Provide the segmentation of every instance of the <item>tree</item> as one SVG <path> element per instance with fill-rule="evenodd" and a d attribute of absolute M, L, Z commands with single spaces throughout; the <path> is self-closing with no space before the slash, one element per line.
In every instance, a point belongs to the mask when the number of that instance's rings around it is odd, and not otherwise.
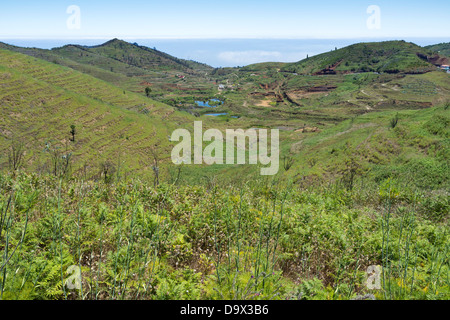
<path fill-rule="evenodd" d="M 394 129 L 397 126 L 399 119 L 398 113 L 397 113 L 394 118 L 393 117 L 390 121 L 390 127 Z"/>
<path fill-rule="evenodd" d="M 15 172 L 16 171 L 22 166 L 23 162 L 24 150 L 24 146 L 23 142 L 15 140 L 14 139 L 11 143 L 10 149 L 8 155 L 8 161 L 10 169 Z"/>
<path fill-rule="evenodd" d="M 72 153 L 68 151 L 68 147 L 67 143 L 65 153 L 62 152 L 60 147 L 56 145 L 57 146 L 52 146 L 50 142 L 46 142 L 46 146 L 43 152 L 48 152 L 50 155 L 50 159 L 52 167 L 52 172 L 54 176 L 62 178 L 68 175 L 70 171 L 71 167 Z"/>
<path fill-rule="evenodd" d="M 156 188 L 159 184 L 159 152 L 157 148 L 157 145 L 159 144 L 154 144 L 156 145 L 150 148 L 150 152 L 153 158 L 153 164 L 152 168 L 155 176 L 154 181 L 154 185 Z"/>
<path fill-rule="evenodd" d="M 75 142 L 75 140 L 76 128 L 74 124 L 71 125 L 71 130 L 70 132 L 72 136 L 71 141 L 74 142 Z"/>
<path fill-rule="evenodd" d="M 115 166 L 114 165 L 111 161 L 107 160 L 100 164 L 100 175 L 103 176 L 105 184 L 106 183 L 110 183 L 116 170 Z"/>
<path fill-rule="evenodd" d="M 357 155 L 351 151 L 351 146 L 347 143 L 345 152 L 346 158 L 344 161 L 343 168 L 338 172 L 342 175 L 341 180 L 345 187 L 348 191 L 352 191 L 354 186 L 355 178 L 359 175 L 363 174 L 364 170 L 363 171 L 362 165 L 357 157 Z"/>
<path fill-rule="evenodd" d="M 290 156 L 285 156 L 283 159 L 283 166 L 285 170 L 286 171 L 287 171 L 291 168 L 295 161 L 295 159 L 294 159 Z"/>
<path fill-rule="evenodd" d="M 151 92 L 152 92 L 151 88 L 150 87 L 146 87 L 145 89 L 145 93 L 147 97 L 149 97 Z"/>

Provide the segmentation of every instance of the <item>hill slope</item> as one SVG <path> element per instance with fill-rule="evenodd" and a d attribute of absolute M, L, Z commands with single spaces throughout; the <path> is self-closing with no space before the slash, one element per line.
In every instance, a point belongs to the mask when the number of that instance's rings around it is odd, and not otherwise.
<path fill-rule="evenodd" d="M 174 69 L 182 71 L 186 71 L 190 69 L 212 70 L 212 68 L 204 64 L 202 64 L 177 58 L 163 52 L 143 46 L 141 46 L 136 43 L 132 44 L 118 39 L 114 39 L 100 45 L 88 47 L 81 47 L 90 52 L 96 53 L 128 64 L 134 66 L 146 69 L 156 69 L 161 70 Z"/>
<path fill-rule="evenodd" d="M 50 50 L 35 48 L 26 48 L 0 43 L 0 48 L 18 52 L 57 64 L 63 65 L 114 84 L 123 88 L 137 92 L 144 92 L 145 87 L 151 84 L 165 84 L 174 83 L 177 74 L 188 76 L 187 83 L 194 85 L 206 80 L 203 78 L 214 69 L 210 66 L 192 61 L 180 59 L 156 50 L 115 39 L 103 44 L 91 47 L 76 45 L 68 45 Z"/>
<path fill-rule="evenodd" d="M 436 52 L 447 57 L 450 57 L 450 42 L 448 43 L 442 43 L 434 45 L 426 46 L 425 48 L 434 52 Z"/>
<path fill-rule="evenodd" d="M 331 74 L 357 72 L 368 72 L 405 73 L 424 73 L 435 69 L 433 61 L 429 62 L 426 58 L 432 54 L 427 50 L 414 44 L 401 41 L 390 41 L 386 42 L 362 43 L 352 45 L 344 48 L 305 59 L 297 63 L 289 64 L 282 69 L 282 71 L 294 72 L 302 74 Z"/>
<path fill-rule="evenodd" d="M 146 98 L 138 94 L 128 92 L 103 81 L 70 69 L 10 51 L 0 50 L 0 107 L 2 115 L 0 126 L 0 150 L 4 151 L 9 148 L 12 139 L 18 139 L 25 143 L 27 153 L 26 158 L 27 164 L 34 167 L 48 163 L 49 157 L 43 150 L 47 142 L 59 146 L 61 150 L 67 146 L 68 151 L 74 154 L 75 167 L 79 167 L 86 163 L 93 167 L 104 161 L 116 161 L 119 157 L 131 167 L 141 166 L 144 170 L 153 164 L 150 150 L 156 143 L 162 159 L 170 156 L 167 135 L 182 124 L 191 120 L 189 115 L 178 112 L 166 105 Z M 70 142 L 70 127 L 73 123 L 77 129 L 75 142 Z M 2 158 L 0 162 L 5 166 L 8 159 Z"/>

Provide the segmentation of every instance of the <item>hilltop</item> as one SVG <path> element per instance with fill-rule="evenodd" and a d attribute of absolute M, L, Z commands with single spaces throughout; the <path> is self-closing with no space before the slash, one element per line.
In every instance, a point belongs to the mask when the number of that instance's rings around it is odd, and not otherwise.
<path fill-rule="evenodd" d="M 282 68 L 282 71 L 291 72 L 302 74 L 313 74 L 317 75 L 354 73 L 365 72 L 402 73 L 423 73 L 435 70 L 434 64 L 435 60 L 440 58 L 435 55 L 430 59 L 426 59 L 433 54 L 428 50 L 414 44 L 403 41 L 389 41 L 385 42 L 361 43 L 314 56 L 295 63 L 289 64 Z"/>
<path fill-rule="evenodd" d="M 186 71 L 190 69 L 195 70 L 212 70 L 213 68 L 207 65 L 192 61 L 177 58 L 156 49 L 138 45 L 137 43 L 130 43 L 116 38 L 98 46 L 76 46 L 79 48 L 95 53 L 144 69 L 162 69 L 160 70 L 175 69 L 181 71 Z M 57 52 L 62 50 L 57 48 L 52 50 Z"/>

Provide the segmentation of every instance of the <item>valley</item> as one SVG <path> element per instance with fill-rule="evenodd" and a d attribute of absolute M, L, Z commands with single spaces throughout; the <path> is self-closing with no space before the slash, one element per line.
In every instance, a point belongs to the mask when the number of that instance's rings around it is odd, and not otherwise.
<path fill-rule="evenodd" d="M 425 47 L 403 41 L 359 43 L 292 63 L 270 62 L 231 68 L 215 68 L 196 61 L 181 59 L 139 44 L 116 39 L 94 46 L 71 44 L 52 49 L 26 48 L 0 43 L 0 267 L 1 299 L 143 299 L 156 300 L 189 299 L 219 300 L 294 299 L 347 300 L 370 294 L 377 299 L 449 299 L 448 229 L 449 201 L 450 74 L 441 67 L 450 64 L 449 45 L 444 43 Z M 274 176 L 261 176 L 264 165 L 223 161 L 219 164 L 174 164 L 170 155 L 176 144 L 171 135 L 178 128 L 194 134 L 194 123 L 202 120 L 203 130 L 279 129 L 279 169 Z M 373 292 L 365 286 L 367 268 L 374 265 L 383 266 L 383 288 Z M 69 293 L 62 271 L 79 265 L 83 287 Z M 250 148 L 243 147 L 242 154 L 249 156 Z"/>

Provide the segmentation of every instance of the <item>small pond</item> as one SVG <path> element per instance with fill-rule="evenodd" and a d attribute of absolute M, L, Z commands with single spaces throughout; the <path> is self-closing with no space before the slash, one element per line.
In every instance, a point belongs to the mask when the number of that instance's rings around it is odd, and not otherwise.
<path fill-rule="evenodd" d="M 218 106 L 219 105 L 223 105 L 224 103 L 224 102 L 218 99 L 211 99 L 207 101 L 195 101 L 198 107 L 206 107 L 213 108 Z"/>
<path fill-rule="evenodd" d="M 205 116 L 219 116 L 228 115 L 228 113 L 207 113 L 209 114 L 205 114 Z"/>

